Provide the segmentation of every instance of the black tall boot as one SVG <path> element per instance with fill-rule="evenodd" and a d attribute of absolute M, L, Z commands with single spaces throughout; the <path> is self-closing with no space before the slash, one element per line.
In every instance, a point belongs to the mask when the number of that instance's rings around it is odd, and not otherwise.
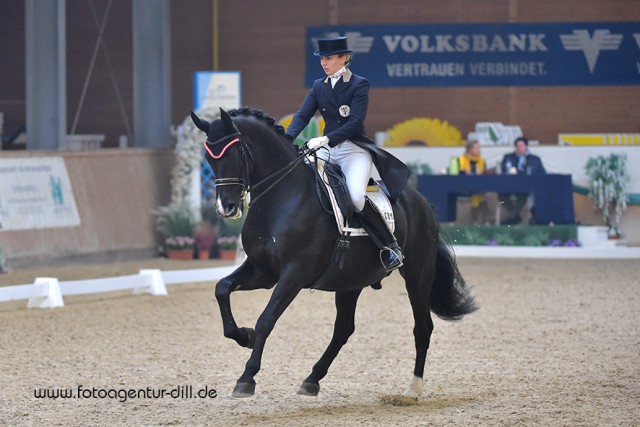
<path fill-rule="evenodd" d="M 368 198 L 366 198 L 364 208 L 358 215 L 362 223 L 363 227 L 371 237 L 373 241 L 380 250 L 380 259 L 386 271 L 389 272 L 403 265 L 403 256 L 395 238 L 391 232 L 377 209 Z"/>

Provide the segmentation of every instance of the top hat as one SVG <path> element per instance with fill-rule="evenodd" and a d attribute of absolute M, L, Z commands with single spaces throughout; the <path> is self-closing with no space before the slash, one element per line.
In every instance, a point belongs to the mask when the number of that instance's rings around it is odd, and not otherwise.
<path fill-rule="evenodd" d="M 333 38 L 319 39 L 317 41 L 318 45 L 318 49 L 314 53 L 315 56 L 327 56 L 340 53 L 352 53 L 352 50 L 348 49 L 346 37 L 331 37 Z"/>

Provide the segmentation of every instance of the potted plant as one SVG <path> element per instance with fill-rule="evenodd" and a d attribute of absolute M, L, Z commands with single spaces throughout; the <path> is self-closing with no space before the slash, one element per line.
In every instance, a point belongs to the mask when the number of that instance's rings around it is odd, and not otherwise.
<path fill-rule="evenodd" d="M 630 179 L 627 167 L 627 158 L 626 154 L 616 154 L 612 153 L 608 157 L 600 156 L 589 159 L 585 167 L 589 180 L 589 197 L 594 201 L 594 208 L 602 210 L 604 220 L 609 229 L 609 236 L 613 238 L 620 238 L 620 232 L 617 226 L 619 223 L 622 213 L 627 206 L 627 187 Z"/>
<path fill-rule="evenodd" d="M 197 226 L 194 234 L 194 238 L 195 244 L 198 249 L 198 253 L 199 259 L 204 260 L 209 259 L 211 249 L 216 241 L 216 233 L 215 229 L 212 225 L 207 222 L 203 222 Z"/>
<path fill-rule="evenodd" d="M 189 236 L 170 236 L 165 239 L 164 246 L 166 253 L 168 258 L 172 259 L 176 259 L 187 260 L 193 259 L 194 245 L 194 239 Z"/>
<path fill-rule="evenodd" d="M 217 242 L 219 251 L 219 255 L 220 259 L 227 260 L 235 260 L 237 248 L 238 240 L 238 236 L 222 236 L 217 239 Z"/>
<path fill-rule="evenodd" d="M 153 211 L 156 216 L 156 227 L 159 232 L 165 236 L 164 245 L 164 250 L 169 258 L 188 259 L 193 259 L 194 243 L 194 216 L 189 205 L 183 204 L 172 204 L 158 208 Z"/>

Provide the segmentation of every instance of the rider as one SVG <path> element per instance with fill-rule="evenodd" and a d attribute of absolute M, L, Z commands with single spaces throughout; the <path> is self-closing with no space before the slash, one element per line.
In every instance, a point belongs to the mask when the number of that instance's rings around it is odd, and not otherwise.
<path fill-rule="evenodd" d="M 318 109 L 326 122 L 323 136 L 310 139 L 307 143 L 308 149 L 317 150 L 318 157 L 338 165 L 345 176 L 351 202 L 365 229 L 380 250 L 380 258 L 385 269 L 389 272 L 403 265 L 403 256 L 396 240 L 375 206 L 366 196 L 366 189 L 374 163 L 388 189 L 392 200 L 399 198 L 409 178 L 409 169 L 398 159 L 378 147 L 365 135 L 364 124 L 369 98 L 369 84 L 368 80 L 353 73 L 347 68 L 351 61 L 353 51 L 348 48 L 346 37 L 318 39 L 318 49 L 313 54 L 320 57 L 320 63 L 327 76 L 316 80 L 293 119 L 286 132 L 287 136 L 292 140 L 303 130 Z"/>

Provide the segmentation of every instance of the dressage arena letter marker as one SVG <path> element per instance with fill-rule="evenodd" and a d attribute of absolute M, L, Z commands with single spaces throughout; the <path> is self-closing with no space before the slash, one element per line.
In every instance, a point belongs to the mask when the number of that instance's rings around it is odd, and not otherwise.
<path fill-rule="evenodd" d="M 134 295 L 135 294 L 149 293 L 156 296 L 161 295 L 167 296 L 167 292 L 165 284 L 162 275 L 161 271 L 158 269 L 143 269 L 139 271 L 139 275 L 145 276 L 148 282 L 145 286 L 138 287 L 133 290 Z"/>
<path fill-rule="evenodd" d="M 45 285 L 47 288 L 47 295 L 40 297 L 35 297 L 28 300 L 27 308 L 50 308 L 63 307 L 64 305 L 58 279 L 56 278 L 36 278 L 35 284 Z"/>

